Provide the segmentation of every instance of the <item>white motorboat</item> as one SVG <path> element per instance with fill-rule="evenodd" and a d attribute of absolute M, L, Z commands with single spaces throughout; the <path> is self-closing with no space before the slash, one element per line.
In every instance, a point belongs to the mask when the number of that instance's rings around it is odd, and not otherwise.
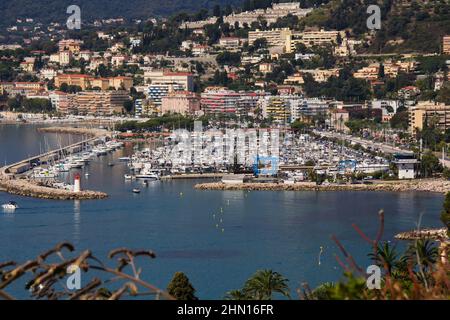
<path fill-rule="evenodd" d="M 15 202 L 11 201 L 7 203 L 2 205 L 2 209 L 4 209 L 6 211 L 13 211 L 19 208 L 18 204 Z"/>
<path fill-rule="evenodd" d="M 135 176 L 136 179 L 145 180 L 154 181 L 159 180 L 159 176 L 157 174 L 153 173 L 142 173 L 144 174 L 139 174 Z"/>
<path fill-rule="evenodd" d="M 132 180 L 133 176 L 132 178 L 132 175 L 128 174 L 125 174 L 124 177 L 126 180 Z"/>

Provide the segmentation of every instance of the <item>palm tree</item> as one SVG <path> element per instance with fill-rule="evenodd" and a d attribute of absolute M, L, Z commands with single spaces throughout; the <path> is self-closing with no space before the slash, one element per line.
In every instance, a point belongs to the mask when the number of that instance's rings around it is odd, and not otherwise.
<path fill-rule="evenodd" d="M 250 297 L 247 296 L 243 291 L 244 290 L 234 290 L 227 292 L 227 293 L 225 297 L 226 300 L 250 300 Z"/>
<path fill-rule="evenodd" d="M 393 269 L 397 267 L 399 263 L 398 259 L 398 255 L 396 251 L 395 246 L 391 246 L 388 242 L 384 242 L 379 244 L 377 248 L 376 253 L 370 253 L 369 256 L 378 266 L 385 268 L 388 273 L 391 274 Z"/>
<path fill-rule="evenodd" d="M 424 267 L 429 268 L 433 266 L 437 261 L 439 256 L 439 252 L 437 247 L 433 245 L 433 243 L 429 240 L 421 240 L 416 241 L 410 245 L 406 254 L 410 257 L 410 261 L 415 261 L 415 263 Z"/>
<path fill-rule="evenodd" d="M 279 293 L 284 296 L 290 298 L 289 288 L 287 284 L 288 280 L 278 273 L 271 270 L 259 270 L 246 282 L 243 291 L 246 296 L 250 297 L 255 300 L 271 300 L 274 293 Z"/>

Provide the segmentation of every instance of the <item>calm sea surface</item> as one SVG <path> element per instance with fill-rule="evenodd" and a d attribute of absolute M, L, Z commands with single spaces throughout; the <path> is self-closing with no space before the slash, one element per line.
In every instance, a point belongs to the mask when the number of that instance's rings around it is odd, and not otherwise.
<path fill-rule="evenodd" d="M 163 289 L 177 270 L 187 274 L 201 299 L 221 299 L 227 291 L 240 288 L 246 279 L 259 269 L 266 268 L 280 272 L 289 279 L 293 293 L 303 281 L 315 286 L 323 282 L 339 280 L 342 272 L 334 257 L 339 251 L 330 238 L 333 233 L 339 238 L 362 266 L 368 266 L 367 254 L 371 249 L 350 226 L 355 223 L 370 236 L 375 236 L 378 226 L 377 212 L 384 208 L 386 215 L 384 238 L 391 240 L 395 233 L 415 228 L 419 215 L 423 213 L 422 226 L 440 226 L 439 215 L 442 206 L 443 196 L 436 194 L 417 193 L 325 192 L 262 192 L 226 191 L 197 191 L 192 186 L 199 181 L 175 181 L 150 183 L 148 189 L 134 182 L 125 182 L 123 175 L 128 172 L 125 164 L 107 165 L 119 157 L 131 154 L 132 145 L 113 154 L 95 159 L 82 173 L 90 172 L 89 178 L 82 175 L 82 188 L 105 191 L 110 195 L 109 199 L 96 201 L 54 201 L 26 198 L 0 193 L 0 204 L 12 200 L 18 202 L 21 208 L 13 215 L 0 212 L 0 261 L 13 260 L 21 262 L 34 257 L 61 241 L 70 241 L 79 251 L 89 249 L 104 260 L 111 249 L 122 247 L 151 249 L 157 253 L 157 259 L 150 261 L 140 260 L 139 265 L 144 269 L 142 278 Z M 34 125 L 0 125 L 0 161 L 10 163 L 51 148 L 77 141 L 77 137 L 37 133 Z M 28 297 L 26 292 L 13 286 L 8 292 L 22 298 Z M 137 185 L 143 192 L 137 196 L 130 191 Z M 319 263 L 319 252 L 322 245 L 324 250 Z"/>

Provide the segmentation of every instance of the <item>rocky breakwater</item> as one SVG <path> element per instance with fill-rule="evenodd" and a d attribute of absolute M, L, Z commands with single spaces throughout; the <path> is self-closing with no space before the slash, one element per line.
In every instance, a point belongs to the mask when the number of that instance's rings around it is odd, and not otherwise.
<path fill-rule="evenodd" d="M 44 128 L 40 128 L 36 129 L 40 132 L 53 133 L 71 134 L 76 135 L 84 135 L 94 137 L 102 137 L 107 136 L 111 134 L 112 133 L 104 129 L 87 128 L 65 127 L 42 127 Z"/>
<path fill-rule="evenodd" d="M 226 184 L 221 182 L 215 183 L 206 183 L 198 184 L 194 187 L 199 190 L 238 190 L 261 191 L 377 191 L 400 192 L 420 191 L 425 192 L 445 193 L 450 191 L 450 181 L 437 179 L 428 179 L 424 180 L 400 181 L 385 181 L 372 184 L 329 184 L 317 185 L 313 182 L 302 182 L 293 184 L 275 183 L 254 183 Z"/>
<path fill-rule="evenodd" d="M 106 193 L 94 191 L 85 191 L 75 192 L 63 189 L 58 189 L 40 185 L 29 180 L 25 179 L 0 179 L 0 190 L 13 194 L 22 196 L 33 197 L 42 199 L 63 200 L 84 200 L 103 199 L 109 197 Z"/>

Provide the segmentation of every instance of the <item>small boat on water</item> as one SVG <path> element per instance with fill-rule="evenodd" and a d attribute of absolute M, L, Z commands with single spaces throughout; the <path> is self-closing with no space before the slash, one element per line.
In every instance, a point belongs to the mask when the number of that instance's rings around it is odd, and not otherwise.
<path fill-rule="evenodd" d="M 131 176 L 133 175 L 127 174 L 124 175 L 125 180 L 132 180 L 133 177 Z"/>
<path fill-rule="evenodd" d="M 132 190 L 133 193 L 138 194 L 142 191 L 141 190 L 136 188 Z"/>
<path fill-rule="evenodd" d="M 9 211 L 13 211 L 19 208 L 18 204 L 16 202 L 12 201 L 11 201 L 7 203 L 2 205 L 2 209 Z"/>

